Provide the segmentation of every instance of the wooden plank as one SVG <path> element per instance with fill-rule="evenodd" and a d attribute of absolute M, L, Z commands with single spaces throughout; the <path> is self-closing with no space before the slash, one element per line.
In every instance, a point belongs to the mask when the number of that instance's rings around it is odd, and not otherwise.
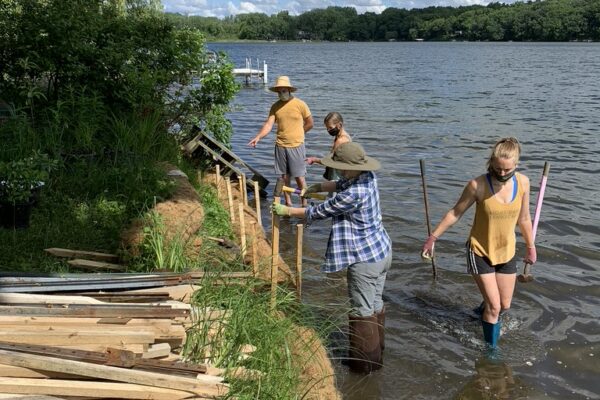
<path fill-rule="evenodd" d="M 53 255 L 58 257 L 73 258 L 81 258 L 91 260 L 107 262 L 112 263 L 117 263 L 119 259 L 118 255 L 98 252 L 77 250 L 58 248 L 48 248 L 43 250 Z"/>
<path fill-rule="evenodd" d="M 268 180 L 263 177 L 258 171 L 246 163 L 240 158 L 232 151 L 223 144 L 218 141 L 210 136 L 205 134 L 201 130 L 196 127 L 196 130 L 200 133 L 193 139 L 197 139 L 201 143 L 207 143 L 207 147 L 213 146 L 213 149 L 216 145 L 224 154 L 226 154 L 229 158 L 237 160 L 235 161 L 240 164 L 255 174 L 254 175 L 251 180 L 257 180 L 263 189 L 269 184 Z M 222 154 L 220 158 L 224 158 Z"/>
<path fill-rule="evenodd" d="M 167 318 L 184 317 L 189 315 L 189 310 L 183 309 L 174 309 L 170 307 L 156 306 L 151 307 L 134 305 L 121 306 L 107 305 L 72 305 L 66 308 L 52 307 L 26 307 L 0 306 L 0 315 L 41 316 L 65 316 L 72 317 L 76 316 L 87 317 L 120 318 L 157 318 L 162 319 Z"/>
<path fill-rule="evenodd" d="M 7 393 L 35 395 L 80 396 L 99 398 L 145 399 L 162 400 L 169 400 L 189 398 L 193 396 L 190 392 L 165 388 L 146 386 L 136 384 L 103 382 L 66 380 L 56 380 L 21 378 L 0 378 L 0 392 Z"/>
<path fill-rule="evenodd" d="M 113 292 L 82 292 L 70 294 L 69 293 L 63 294 L 68 296 L 73 295 L 87 296 L 104 302 L 113 303 L 149 303 L 167 300 L 171 298 L 166 290 L 159 290 L 154 292 L 148 293 Z M 157 290 L 161 288 L 153 288 Z"/>
<path fill-rule="evenodd" d="M 28 325 L 62 325 L 66 326 L 71 325 L 79 326 L 90 325 L 110 326 L 117 325 L 142 326 L 151 325 L 162 329 L 170 327 L 174 321 L 170 319 L 117 318 L 87 318 L 51 317 L 19 316 L 12 316 L 0 316 L 0 325 L 13 325 L 17 324 Z"/>
<path fill-rule="evenodd" d="M 49 295 L 25 293 L 0 293 L 0 304 L 78 304 L 107 304 L 93 298 L 84 296 L 69 296 Z"/>
<path fill-rule="evenodd" d="M 215 151 L 206 144 L 201 141 L 196 142 L 205 150 L 217 160 L 222 163 L 226 166 L 232 171 L 236 173 L 239 177 L 243 172 L 238 168 L 233 165 L 225 159 L 219 153 Z"/>
<path fill-rule="evenodd" d="M 158 343 L 150 346 L 148 350 L 142 354 L 142 358 L 147 359 L 160 358 L 169 356 L 171 350 L 171 346 L 167 343 Z"/>
<path fill-rule="evenodd" d="M 126 270 L 126 266 L 112 263 L 82 259 L 75 259 L 67 261 L 67 263 L 77 268 L 96 271 L 101 270 L 107 270 L 118 271 L 122 272 Z"/>
<path fill-rule="evenodd" d="M 61 400 L 66 400 L 66 397 L 59 397 L 44 395 L 38 395 L 16 394 L 10 394 L 0 393 L 0 399 L 5 400 Z M 69 397 L 70 400 L 74 398 Z"/>
<path fill-rule="evenodd" d="M 131 368 L 137 370 L 167 374 L 188 377 L 194 377 L 198 374 L 205 374 L 208 368 L 208 365 L 186 362 L 182 362 L 179 356 L 174 354 L 170 354 L 167 359 L 158 360 L 141 358 L 141 354 L 134 354 L 133 352 L 112 346 L 101 352 L 74 350 L 70 349 L 66 351 L 63 347 L 10 344 L 0 344 L 0 349 L 22 353 L 39 355 L 96 364 Z"/>
<path fill-rule="evenodd" d="M 36 370 L 29 368 L 14 366 L 12 365 L 0 364 L 0 377 L 16 377 L 29 378 L 46 379 L 50 378 L 57 379 L 80 379 L 81 377 L 74 375 L 60 373 L 47 371 Z"/>
<path fill-rule="evenodd" d="M 124 273 L 119 272 L 110 274 L 89 274 L 89 273 L 57 275 L 25 277 L 0 277 L 0 292 L 8 293 L 23 292 L 63 292 L 101 290 L 123 290 L 175 285 L 180 284 L 190 279 L 190 275 L 186 274 L 175 274 L 171 273 L 161 274 L 144 275 Z"/>
<path fill-rule="evenodd" d="M 54 348 L 61 349 L 73 351 L 81 351 L 101 353 L 106 353 L 109 348 L 116 348 L 123 351 L 129 351 L 136 354 L 142 354 L 148 349 L 148 344 L 130 344 L 110 343 L 112 344 L 98 345 L 94 344 L 90 345 L 79 345 L 53 346 Z"/>
<path fill-rule="evenodd" d="M 50 322 L 35 324 L 0 324 L 0 333 L 29 331 L 30 332 L 41 332 L 45 331 L 58 332 L 66 332 L 68 335 L 74 331 L 79 332 L 90 332 L 103 333 L 101 332 L 117 333 L 134 334 L 136 333 L 155 336 L 158 335 L 168 335 L 170 332 L 170 327 L 161 330 L 161 327 L 151 326 L 108 325 L 104 324 L 97 324 L 79 325 L 73 324 L 65 325 L 55 324 Z"/>
<path fill-rule="evenodd" d="M 22 353 L 39 355 L 96 364 L 130 368 L 143 371 L 155 372 L 172 375 L 194 377 L 198 374 L 202 374 L 206 373 L 208 366 L 204 364 L 181 362 L 179 356 L 171 354 L 166 360 L 145 359 L 129 351 L 113 346 L 101 352 L 74 350 L 70 349 L 66 351 L 63 347 L 13 344 L 0 344 L 0 349 Z"/>
<path fill-rule="evenodd" d="M 222 377 L 205 376 L 194 379 L 170 375 L 92 364 L 84 362 L 68 360 L 52 357 L 21 353 L 13 351 L 0 350 L 0 363 L 49 371 L 73 374 L 140 385 L 147 385 L 164 388 L 189 391 L 198 395 L 213 398 L 227 394 L 228 386 L 222 384 Z"/>
<path fill-rule="evenodd" d="M 190 303 L 191 298 L 194 292 L 202 288 L 202 286 L 191 284 L 185 284 L 181 285 L 172 286 L 164 287 L 133 290 L 128 293 L 145 294 L 151 294 L 157 292 L 164 292 L 168 293 L 169 297 L 175 300 L 181 301 L 186 303 Z"/>
<path fill-rule="evenodd" d="M 0 342 L 9 343 L 56 345 L 70 346 L 84 344 L 90 344 L 94 345 L 105 344 L 133 344 L 154 343 L 154 335 L 134 332 L 118 332 L 114 333 L 108 332 L 78 332 L 76 328 L 71 330 L 57 331 L 28 331 L 22 330 L 17 332 L 11 331 L 0 331 Z"/>

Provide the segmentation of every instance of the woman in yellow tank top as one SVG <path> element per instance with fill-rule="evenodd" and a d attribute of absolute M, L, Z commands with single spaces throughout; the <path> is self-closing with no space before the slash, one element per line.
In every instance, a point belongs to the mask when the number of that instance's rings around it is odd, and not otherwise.
<path fill-rule="evenodd" d="M 449 210 L 424 244 L 422 251 L 424 258 L 433 256 L 435 241 L 450 227 L 459 220 L 466 210 L 476 203 L 475 217 L 467 244 L 467 266 L 475 281 L 484 299 L 482 316 L 484 339 L 492 348 L 496 347 L 500 332 L 500 312 L 510 308 L 516 281 L 516 267 L 515 252 L 516 242 L 515 229 L 518 224 L 527 248 L 525 262 L 532 264 L 536 261 L 537 256 L 532 234 L 532 226 L 529 208 L 529 196 L 530 188 L 529 179 L 524 175 L 516 172 L 521 149 L 517 138 L 503 138 L 495 144 L 487 164 L 488 172 L 468 182 L 455 206 Z"/>

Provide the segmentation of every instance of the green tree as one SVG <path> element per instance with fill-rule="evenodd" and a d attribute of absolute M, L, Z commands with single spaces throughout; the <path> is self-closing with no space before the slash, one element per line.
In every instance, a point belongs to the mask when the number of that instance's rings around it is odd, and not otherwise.
<path fill-rule="evenodd" d="M 221 113 L 237 91 L 230 65 L 225 58 L 216 63 L 210 63 L 205 51 L 203 35 L 198 30 L 187 28 L 177 29 L 160 10 L 156 0 L 109 1 L 101 0 L 22 0 L 1 3 L 0 9 L 0 59 L 0 92 L 4 101 L 13 104 L 17 110 L 27 107 L 31 124 L 46 123 L 53 121 L 52 113 L 60 110 L 64 144 L 79 143 L 84 147 L 108 143 L 99 122 L 84 141 L 79 138 L 82 124 L 66 123 L 70 117 L 96 120 L 93 110 L 81 111 L 86 107 L 96 109 L 99 116 L 105 109 L 115 116 L 160 114 L 165 127 L 175 124 L 184 127 Z M 198 78 L 197 86 L 186 86 Z M 71 103 L 72 109 L 63 106 Z"/>
<path fill-rule="evenodd" d="M 220 20 L 205 21 L 201 24 L 187 25 L 199 29 L 210 38 L 231 38 L 265 40 L 276 39 L 308 39 L 338 41 L 355 40 L 362 41 L 379 40 L 413 40 L 419 37 L 431 40 L 451 40 L 457 38 L 464 38 L 472 40 L 548 40 L 563 41 L 577 39 L 600 39 L 600 2 L 596 0 L 546 0 L 504 4 L 496 1 L 485 6 L 441 7 L 414 8 L 410 10 L 388 7 L 380 14 L 368 13 L 357 15 L 355 9 L 350 7 L 330 7 L 323 9 L 313 9 L 297 16 L 290 16 L 286 10 L 271 16 L 261 14 L 231 17 Z M 193 18 L 178 15 L 180 20 Z"/>
<path fill-rule="evenodd" d="M 350 26 L 348 33 L 350 40 L 361 41 L 371 41 L 376 39 L 378 22 L 378 18 L 377 14 L 370 12 L 365 13 L 357 16 L 356 23 Z"/>
<path fill-rule="evenodd" d="M 274 36 L 270 30 L 270 21 L 268 15 L 261 13 L 252 13 L 248 14 L 239 14 L 235 19 L 237 24 L 239 24 L 239 39 L 256 40 L 270 40 Z"/>

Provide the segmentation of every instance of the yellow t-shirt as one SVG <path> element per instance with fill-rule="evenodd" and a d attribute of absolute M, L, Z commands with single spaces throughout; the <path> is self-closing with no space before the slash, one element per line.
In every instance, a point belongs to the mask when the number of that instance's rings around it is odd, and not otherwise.
<path fill-rule="evenodd" d="M 522 203 L 523 192 L 520 180 L 520 174 L 516 172 L 517 192 L 512 202 L 505 204 L 498 201 L 490 190 L 489 183 L 486 178 L 484 200 L 476 204 L 475 218 L 472 227 L 469 240 L 474 253 L 481 257 L 487 257 L 493 265 L 505 263 L 509 261 L 514 257 L 516 244 L 516 239 L 515 230 L 520 212 Z"/>
<path fill-rule="evenodd" d="M 269 112 L 269 116 L 274 115 L 277 126 L 276 141 L 276 145 L 283 147 L 297 147 L 304 143 L 304 120 L 312 115 L 305 102 L 295 97 L 286 102 L 279 100 L 273 104 Z"/>

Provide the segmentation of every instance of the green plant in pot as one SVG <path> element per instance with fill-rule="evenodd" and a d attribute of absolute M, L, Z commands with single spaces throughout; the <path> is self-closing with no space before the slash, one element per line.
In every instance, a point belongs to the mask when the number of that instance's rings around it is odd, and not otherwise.
<path fill-rule="evenodd" d="M 29 226 L 29 220 L 32 208 L 37 201 L 40 191 L 47 181 L 49 177 L 50 172 L 57 168 L 58 162 L 49 158 L 47 154 L 42 153 L 38 151 L 33 151 L 29 157 L 7 161 L 0 161 L 0 226 L 7 228 L 25 228 Z"/>

